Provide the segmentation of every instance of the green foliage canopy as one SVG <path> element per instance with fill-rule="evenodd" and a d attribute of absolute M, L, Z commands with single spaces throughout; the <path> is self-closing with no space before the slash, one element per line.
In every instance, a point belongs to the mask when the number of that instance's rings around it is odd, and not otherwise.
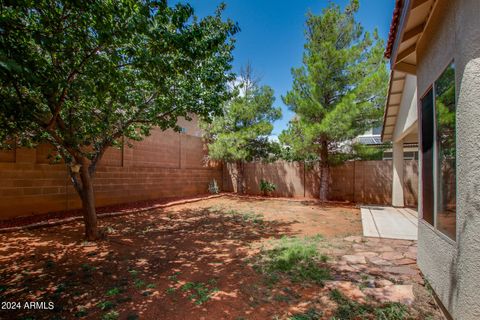
<path fill-rule="evenodd" d="M 307 41 L 303 58 L 303 66 L 291 70 L 294 80 L 292 89 L 283 98 L 284 102 L 297 114 L 289 124 L 288 129 L 281 134 L 280 140 L 291 148 L 292 152 L 301 158 L 319 157 L 323 163 L 327 163 L 329 155 L 339 149 L 341 143 L 363 133 L 369 128 L 380 124 L 388 80 L 388 75 L 383 57 L 384 44 L 375 31 L 372 35 L 364 31 L 361 25 L 355 21 L 354 15 L 359 9 L 359 0 L 352 0 L 343 11 L 336 5 L 332 3 L 318 16 L 311 13 L 307 14 L 306 31 Z"/>
<path fill-rule="evenodd" d="M 232 80 L 231 67 L 233 44 L 232 35 L 238 31 L 237 25 L 229 20 L 225 22 L 221 19 L 222 5 L 214 15 L 198 20 L 189 5 L 181 4 L 170 7 L 166 1 L 103 0 L 85 1 L 18 0 L 0 2 L 0 141 L 4 142 L 14 136 L 18 143 L 25 144 L 47 141 L 54 145 L 67 162 L 79 162 L 83 157 L 92 160 L 91 174 L 107 147 L 115 144 L 121 136 L 134 140 L 142 139 L 154 127 L 178 129 L 176 123 L 179 116 L 188 118 L 193 113 L 206 117 L 220 112 L 222 103 L 230 97 L 227 83 Z"/>
<path fill-rule="evenodd" d="M 273 106 L 275 99 L 273 90 L 268 86 L 259 86 L 248 74 L 241 77 L 238 84 L 234 86 L 234 98 L 224 105 L 223 110 L 223 116 L 214 117 L 212 123 L 203 125 L 209 150 L 209 157 L 216 160 L 223 160 L 228 162 L 245 161 L 250 161 L 262 159 L 267 159 L 273 152 L 274 148 L 267 138 L 271 134 L 273 127 L 272 123 L 281 117 L 281 109 Z"/>

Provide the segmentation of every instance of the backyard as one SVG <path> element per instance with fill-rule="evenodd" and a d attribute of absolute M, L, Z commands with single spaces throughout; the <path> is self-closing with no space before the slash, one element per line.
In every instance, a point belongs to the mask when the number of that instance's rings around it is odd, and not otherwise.
<path fill-rule="evenodd" d="M 28 301 L 53 302 L 53 310 L 29 310 L 23 307 L 19 310 L 1 310 L 0 318 L 5 319 L 171 319 L 442 319 L 429 287 L 422 278 L 415 263 L 416 245 L 415 241 L 363 238 L 359 208 L 350 205 L 304 200 L 224 196 L 100 220 L 102 239 L 96 242 L 85 242 L 83 224 L 79 221 L 55 226 L 0 234 L 0 291 L 5 301 L 16 302 Z"/>

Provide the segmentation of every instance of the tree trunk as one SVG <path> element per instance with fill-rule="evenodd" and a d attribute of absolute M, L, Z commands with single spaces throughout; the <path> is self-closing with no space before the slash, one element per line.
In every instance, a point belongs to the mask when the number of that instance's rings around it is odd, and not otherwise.
<path fill-rule="evenodd" d="M 327 201 L 328 190 L 330 169 L 329 167 L 328 154 L 328 142 L 324 139 L 322 142 L 321 140 L 320 162 L 320 182 L 319 199 L 322 201 Z"/>
<path fill-rule="evenodd" d="M 237 193 L 240 194 L 244 194 L 245 190 L 244 171 L 244 165 L 243 161 L 238 161 L 236 162 L 237 176 Z"/>
<path fill-rule="evenodd" d="M 97 240 L 99 235 L 98 231 L 96 211 L 95 208 L 95 202 L 92 178 L 90 174 L 88 166 L 88 162 L 85 160 L 82 164 L 80 171 L 80 177 L 82 182 L 82 186 L 80 192 L 82 203 L 84 219 L 85 227 L 85 233 L 86 239 L 90 241 Z"/>
<path fill-rule="evenodd" d="M 320 184 L 319 199 L 322 201 L 327 201 L 328 190 L 329 178 L 330 171 L 328 165 L 321 164 L 320 171 Z"/>

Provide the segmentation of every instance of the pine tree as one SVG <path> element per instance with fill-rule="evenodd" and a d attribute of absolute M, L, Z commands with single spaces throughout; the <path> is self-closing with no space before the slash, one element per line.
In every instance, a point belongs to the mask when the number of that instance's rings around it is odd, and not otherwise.
<path fill-rule="evenodd" d="M 266 159 L 276 152 L 275 147 L 268 138 L 273 128 L 272 122 L 281 118 L 281 109 L 273 106 L 275 99 L 273 90 L 268 86 L 259 86 L 259 80 L 254 77 L 252 68 L 248 65 L 241 73 L 234 87 L 234 98 L 224 105 L 222 116 L 214 117 L 211 123 L 203 123 L 202 127 L 205 133 L 205 138 L 208 143 L 209 155 L 211 159 L 224 161 L 228 163 L 234 163 L 236 167 L 237 192 L 241 194 L 245 192 L 244 162 Z"/>
<path fill-rule="evenodd" d="M 306 24 L 306 42 L 302 67 L 292 69 L 293 83 L 292 89 L 283 97 L 283 101 L 296 115 L 284 132 L 280 136 L 280 141 L 289 146 L 298 157 L 308 158 L 313 155 L 320 161 L 320 187 L 319 198 L 326 201 L 329 176 L 330 159 L 332 154 L 339 150 L 342 143 L 364 132 L 369 128 L 379 125 L 383 113 L 388 75 L 383 54 L 384 43 L 379 37 L 376 30 L 372 35 L 364 31 L 361 25 L 355 19 L 355 14 L 359 8 L 359 0 L 351 0 L 344 10 L 332 3 L 319 16 L 308 12 Z"/>

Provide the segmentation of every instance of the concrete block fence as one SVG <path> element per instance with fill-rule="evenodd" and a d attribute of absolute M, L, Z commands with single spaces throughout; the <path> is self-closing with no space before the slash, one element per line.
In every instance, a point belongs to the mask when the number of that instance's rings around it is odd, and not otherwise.
<path fill-rule="evenodd" d="M 334 201 L 347 201 L 362 204 L 368 204 L 391 205 L 392 197 L 392 160 L 381 160 L 379 161 L 351 161 L 339 166 L 332 167 L 329 183 L 328 199 Z M 318 165 L 306 165 L 302 162 L 288 162 L 280 161 L 272 163 L 266 163 L 258 162 L 246 164 L 245 169 L 246 189 L 248 194 L 261 195 L 259 184 L 262 178 L 277 185 L 277 189 L 271 195 L 282 197 L 309 198 L 318 198 L 320 179 Z M 404 186 L 405 206 L 416 207 L 418 190 L 418 165 L 416 160 L 405 160 Z M 224 168 L 223 179 L 224 191 L 236 192 L 236 169 L 234 164 L 225 164 Z"/>
<path fill-rule="evenodd" d="M 201 138 L 171 131 L 162 132 L 158 130 L 142 142 L 133 142 L 133 148 L 125 147 L 118 149 L 108 149 L 98 168 L 94 183 L 96 202 L 97 206 L 104 206 L 146 200 L 175 197 L 187 197 L 208 193 L 208 183 L 215 178 L 221 185 L 222 179 L 222 171 L 221 164 L 205 163 L 206 152 Z M 0 219 L 4 219 L 80 208 L 81 202 L 70 181 L 64 164 L 53 164 L 48 156 L 51 152 L 51 145 L 41 145 L 35 149 L 22 148 L 0 151 Z"/>
<path fill-rule="evenodd" d="M 98 168 L 94 183 L 97 207 L 146 200 L 179 197 L 188 197 L 208 193 L 208 182 L 216 179 L 223 191 L 235 192 L 236 181 L 235 165 L 205 162 L 207 151 L 200 137 L 176 132 L 155 130 L 150 137 L 140 142 L 132 142 L 133 149 L 125 145 L 119 149 L 112 148 L 107 151 Z M 5 219 L 80 208 L 81 202 L 70 181 L 64 164 L 53 164 L 51 159 L 52 149 L 50 145 L 41 145 L 34 149 L 21 148 L 10 150 L 0 150 L 0 219 Z M 353 161 L 331 168 L 328 200 L 387 205 L 391 204 L 392 170 L 392 161 Z M 273 196 L 303 198 L 317 198 L 319 187 L 318 167 L 314 165 L 306 165 L 302 162 L 291 162 L 280 161 L 273 163 L 248 163 L 245 168 L 247 194 L 260 195 L 259 183 L 262 178 L 278 185 Z M 405 161 L 404 185 L 405 205 L 415 207 L 417 200 L 418 169 L 416 161 Z"/>

